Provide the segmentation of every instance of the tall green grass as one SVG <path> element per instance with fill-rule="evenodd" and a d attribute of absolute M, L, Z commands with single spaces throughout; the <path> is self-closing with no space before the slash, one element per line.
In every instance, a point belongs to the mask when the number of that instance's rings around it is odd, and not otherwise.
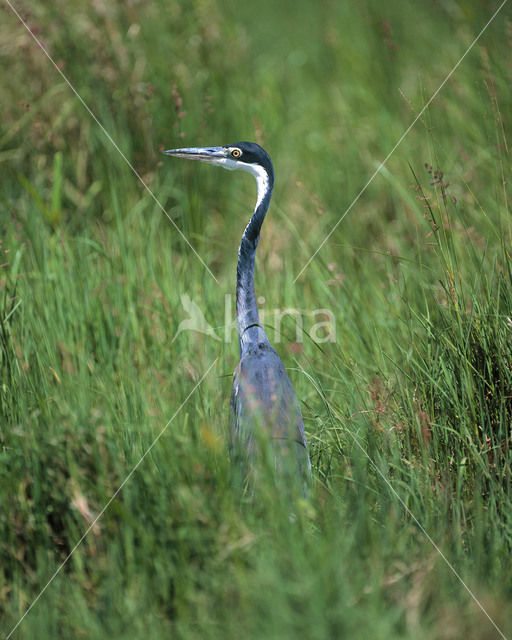
<path fill-rule="evenodd" d="M 139 465 L 11 637 L 254 638 L 501 638 L 481 606 L 506 636 L 511 634 L 511 556 L 512 290 L 510 192 L 510 6 L 506 5 L 296 282 L 297 275 L 498 7 L 483 3 L 292 3 L 170 0 L 164 3 L 63 3 L 17 8 L 216 278 L 210 275 L 6 5 L 0 30 L 0 55 L 10 71 L 1 75 L 0 177 L 0 456 L 0 633 L 6 637 L 133 469 Z M 310 498 L 291 504 L 268 477 L 254 500 L 242 500 L 234 485 L 227 449 L 227 418 L 232 373 L 238 359 L 236 334 L 228 341 L 177 329 L 185 316 L 180 296 L 187 294 L 223 338 L 227 295 L 233 293 L 237 243 L 254 201 L 254 186 L 248 177 L 164 159 L 158 151 L 183 144 L 223 144 L 241 139 L 257 140 L 272 154 L 278 182 L 258 251 L 257 288 L 262 310 L 327 308 L 336 320 L 336 343 L 315 344 L 308 323 L 300 342 L 291 319 L 284 320 L 278 348 L 301 400 L 315 478 Z"/>

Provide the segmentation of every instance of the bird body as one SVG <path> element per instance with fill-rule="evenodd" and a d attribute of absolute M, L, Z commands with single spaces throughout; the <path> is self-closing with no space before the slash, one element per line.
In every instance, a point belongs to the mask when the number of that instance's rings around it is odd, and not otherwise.
<path fill-rule="evenodd" d="M 247 468 L 262 447 L 269 447 L 274 466 L 279 473 L 288 476 L 296 474 L 299 479 L 306 479 L 310 469 L 303 423 L 299 404 L 286 371 L 277 353 L 267 340 L 249 345 L 234 373 L 230 407 L 231 451 L 232 458 L 240 462 L 243 468 Z"/>
<path fill-rule="evenodd" d="M 240 362 L 234 373 L 230 407 L 231 457 L 247 468 L 264 451 L 269 450 L 277 472 L 287 478 L 291 476 L 304 481 L 310 473 L 310 464 L 300 406 L 285 368 L 259 321 L 254 285 L 255 256 L 262 225 L 268 209 L 274 184 L 274 170 L 269 156 L 258 144 L 246 142 L 219 147 L 178 149 L 166 151 L 166 154 L 184 158 L 196 159 L 221 166 L 226 169 L 247 171 L 255 177 L 257 185 L 257 199 L 254 211 L 243 233 L 238 254 L 236 293 L 236 301 L 240 354 Z"/>

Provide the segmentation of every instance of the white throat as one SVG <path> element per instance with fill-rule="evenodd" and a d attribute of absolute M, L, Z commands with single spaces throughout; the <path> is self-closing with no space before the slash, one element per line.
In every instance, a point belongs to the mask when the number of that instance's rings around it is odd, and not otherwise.
<path fill-rule="evenodd" d="M 243 170 L 253 175 L 257 184 L 257 200 L 255 210 L 260 205 L 266 192 L 267 192 L 269 183 L 268 175 L 264 168 L 257 164 L 247 164 L 236 162 L 229 158 L 224 158 L 213 161 L 213 163 L 223 167 L 224 168 L 230 170 Z"/>
<path fill-rule="evenodd" d="M 256 164 L 248 164 L 244 165 L 240 164 L 239 168 L 252 174 L 256 180 L 257 186 L 257 200 L 255 208 L 258 208 L 262 201 L 264 196 L 268 189 L 269 180 L 267 172 L 260 165 Z"/>

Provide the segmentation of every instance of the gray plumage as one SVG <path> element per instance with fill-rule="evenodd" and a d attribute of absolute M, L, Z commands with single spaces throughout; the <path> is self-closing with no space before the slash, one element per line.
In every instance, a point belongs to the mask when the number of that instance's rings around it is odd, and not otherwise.
<path fill-rule="evenodd" d="M 288 375 L 277 353 L 267 340 L 262 340 L 247 347 L 234 373 L 230 411 L 231 455 L 243 465 L 249 463 L 258 454 L 258 441 L 271 447 L 277 471 L 289 475 L 297 472 L 299 478 L 306 479 L 310 469 L 303 423 L 300 407 Z"/>
<path fill-rule="evenodd" d="M 288 375 L 276 351 L 271 345 L 259 320 L 254 287 L 255 256 L 261 229 L 271 198 L 274 182 L 273 166 L 267 153 L 256 143 L 241 142 L 221 147 L 179 149 L 166 151 L 168 155 L 205 161 L 233 170 L 239 169 L 251 173 L 256 179 L 258 190 L 256 206 L 242 236 L 238 257 L 236 294 L 240 357 L 240 362 L 234 373 L 230 410 L 231 456 L 248 473 L 255 460 L 269 453 L 278 474 L 286 478 L 297 479 L 301 485 L 309 477 L 310 464 L 300 406 Z"/>

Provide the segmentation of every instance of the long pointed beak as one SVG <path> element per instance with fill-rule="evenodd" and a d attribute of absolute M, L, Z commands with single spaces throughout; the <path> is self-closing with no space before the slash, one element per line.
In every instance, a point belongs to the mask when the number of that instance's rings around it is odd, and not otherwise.
<path fill-rule="evenodd" d="M 223 147 L 202 147 L 198 148 L 188 148 L 174 149 L 163 151 L 164 154 L 176 157 L 194 160 L 198 160 L 207 162 L 211 161 L 214 162 L 226 158 L 228 151 Z"/>

